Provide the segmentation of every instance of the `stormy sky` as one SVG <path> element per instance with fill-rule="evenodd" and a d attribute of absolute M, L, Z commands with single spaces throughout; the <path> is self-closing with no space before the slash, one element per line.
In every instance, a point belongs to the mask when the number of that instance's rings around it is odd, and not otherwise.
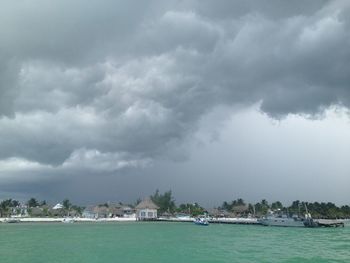
<path fill-rule="evenodd" d="M 287 203 L 297 199 L 312 201 L 330 201 L 348 205 L 350 201 L 350 1 L 216 0 L 150 0 L 146 1 L 98 0 L 23 0 L 19 1 L 3 0 L 0 4 L 0 198 L 17 198 L 23 200 L 32 196 L 53 202 L 67 198 L 81 204 L 110 201 L 132 202 L 159 189 L 163 191 L 171 189 L 178 202 L 199 202 L 205 205 L 213 205 L 240 197 L 253 202 L 266 198 L 271 201 L 280 200 Z"/>

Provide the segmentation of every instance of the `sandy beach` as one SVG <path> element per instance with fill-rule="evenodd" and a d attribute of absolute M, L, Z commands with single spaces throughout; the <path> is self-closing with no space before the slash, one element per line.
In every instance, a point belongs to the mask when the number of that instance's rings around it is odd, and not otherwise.
<path fill-rule="evenodd" d="M 47 222 L 45 223 L 52 222 L 63 222 L 65 218 L 45 218 L 27 217 L 21 217 L 16 218 L 0 218 L 0 222 L 4 223 L 5 222 L 9 220 L 17 220 L 20 222 L 39 222 L 37 223 L 43 222 Z M 71 218 L 76 222 L 131 222 L 136 221 L 136 218 L 101 218 L 97 219 L 85 218 L 74 217 L 76 218 Z"/>

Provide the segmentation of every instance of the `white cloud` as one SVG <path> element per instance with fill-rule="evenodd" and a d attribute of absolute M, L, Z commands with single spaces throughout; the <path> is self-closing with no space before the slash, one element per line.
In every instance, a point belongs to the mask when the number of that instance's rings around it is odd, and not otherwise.
<path fill-rule="evenodd" d="M 9 158 L 0 161 L 0 172 L 4 173 L 8 172 L 21 171 L 36 170 L 40 171 L 41 169 L 45 169 L 49 167 L 50 166 L 43 165 L 37 162 L 32 162 L 24 159 L 16 158 Z"/>
<path fill-rule="evenodd" d="M 124 168 L 136 167 L 141 168 L 146 166 L 151 163 L 151 159 L 134 159 L 130 158 L 127 154 L 123 153 L 102 153 L 96 150 L 79 149 L 74 151 L 71 155 L 62 165 L 62 169 L 65 170 L 75 169 L 80 170 L 86 170 L 90 172 L 112 172 L 117 171 Z"/>

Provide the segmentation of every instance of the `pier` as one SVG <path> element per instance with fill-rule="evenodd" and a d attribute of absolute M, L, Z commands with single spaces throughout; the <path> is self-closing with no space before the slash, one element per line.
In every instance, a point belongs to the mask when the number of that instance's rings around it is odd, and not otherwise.
<path fill-rule="evenodd" d="M 253 225 L 260 224 L 256 218 L 211 218 L 207 221 L 212 224 L 243 224 L 248 225 L 246 224 Z M 194 220 L 194 218 L 175 218 L 169 217 L 171 218 L 158 218 L 157 221 L 174 222 L 193 222 Z"/>
<path fill-rule="evenodd" d="M 253 225 L 260 224 L 260 222 L 258 222 L 257 218 L 213 218 L 209 220 L 210 223 L 223 224 L 246 224 Z"/>

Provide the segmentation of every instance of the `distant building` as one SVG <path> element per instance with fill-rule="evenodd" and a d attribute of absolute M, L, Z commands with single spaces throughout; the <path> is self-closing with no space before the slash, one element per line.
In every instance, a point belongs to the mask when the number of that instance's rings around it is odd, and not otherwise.
<path fill-rule="evenodd" d="M 98 213 L 97 215 L 94 210 L 94 206 L 89 206 L 85 208 L 82 214 L 82 217 L 87 218 L 96 219 L 98 217 Z"/>
<path fill-rule="evenodd" d="M 59 209 L 63 209 L 63 205 L 59 203 L 57 204 L 51 209 L 55 210 Z"/>
<path fill-rule="evenodd" d="M 136 216 L 137 220 L 152 220 L 157 218 L 157 211 L 159 208 L 150 198 L 146 198 L 136 206 Z"/>
<path fill-rule="evenodd" d="M 134 219 L 135 215 L 135 210 L 132 208 L 128 206 L 123 206 L 122 209 L 122 213 L 123 215 L 121 216 L 131 218 L 133 217 Z"/>
<path fill-rule="evenodd" d="M 42 208 L 40 207 L 33 207 L 31 208 L 30 209 L 30 215 L 33 217 L 41 217 L 45 215 L 45 214 Z"/>
<path fill-rule="evenodd" d="M 105 206 L 95 206 L 93 210 L 94 214 L 95 214 L 95 218 L 108 218 L 109 216 L 109 208 Z"/>
<path fill-rule="evenodd" d="M 28 207 L 25 205 L 21 204 L 19 207 L 19 211 L 16 211 L 18 215 L 23 216 L 24 216 L 24 217 L 29 215 L 28 212 Z"/>
<path fill-rule="evenodd" d="M 105 218 L 109 217 L 109 211 L 108 207 L 102 206 L 90 206 L 86 208 L 85 209 L 82 214 L 83 217 L 88 218 L 94 219 L 101 218 Z"/>
<path fill-rule="evenodd" d="M 247 216 L 249 214 L 249 210 L 247 205 L 236 205 L 238 206 L 234 206 L 232 209 L 233 212 L 236 217 L 240 217 Z"/>
<path fill-rule="evenodd" d="M 208 212 L 211 217 L 218 218 L 230 218 L 234 217 L 234 214 L 233 213 L 223 209 L 213 208 L 214 209 L 210 209 Z"/>
<path fill-rule="evenodd" d="M 93 219 L 102 218 L 124 217 L 135 217 L 135 214 L 133 209 L 127 206 L 110 204 L 108 207 L 103 205 L 91 206 L 86 207 L 81 215 L 85 218 L 89 218 Z"/>
<path fill-rule="evenodd" d="M 51 216 L 56 217 L 62 217 L 67 215 L 66 211 L 62 208 L 58 208 L 54 206 L 55 207 L 49 208 L 49 212 Z"/>
<path fill-rule="evenodd" d="M 134 209 L 131 208 L 131 207 L 119 204 L 115 204 L 114 206 L 113 204 L 109 206 L 109 217 L 135 217 L 135 214 Z"/>

